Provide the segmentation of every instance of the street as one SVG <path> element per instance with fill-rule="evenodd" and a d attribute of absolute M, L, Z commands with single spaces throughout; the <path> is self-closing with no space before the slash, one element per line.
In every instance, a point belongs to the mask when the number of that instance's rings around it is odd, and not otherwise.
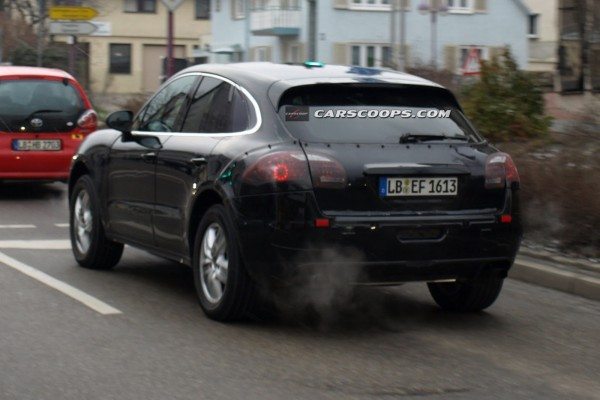
<path fill-rule="evenodd" d="M 122 262 L 112 271 L 105 272 L 80 269 L 74 261 L 68 240 L 68 218 L 66 184 L 41 185 L 7 184 L 0 186 L 0 399 L 330 399 L 412 398 L 455 399 L 600 399 L 600 303 L 590 300 L 508 279 L 497 303 L 485 312 L 469 315 L 440 312 L 431 299 L 424 283 L 390 288 L 362 288 L 349 303 L 335 308 L 316 324 L 297 311 L 284 312 L 279 319 L 223 324 L 206 319 L 197 302 L 190 269 L 127 246 Z"/>

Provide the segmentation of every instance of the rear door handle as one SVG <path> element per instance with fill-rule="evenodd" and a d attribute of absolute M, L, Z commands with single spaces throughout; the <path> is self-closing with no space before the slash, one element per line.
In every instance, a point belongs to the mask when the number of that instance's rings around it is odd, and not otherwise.
<path fill-rule="evenodd" d="M 201 166 L 206 164 L 207 162 L 206 158 L 204 157 L 194 157 L 189 160 L 189 162 L 197 166 Z"/>
<path fill-rule="evenodd" d="M 146 153 L 141 154 L 141 158 L 145 161 L 149 162 L 153 162 L 156 158 L 157 154 L 156 152 L 150 152 Z"/>

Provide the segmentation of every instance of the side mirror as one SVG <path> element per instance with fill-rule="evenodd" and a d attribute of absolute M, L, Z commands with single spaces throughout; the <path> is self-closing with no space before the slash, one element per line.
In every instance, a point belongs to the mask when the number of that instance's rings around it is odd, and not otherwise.
<path fill-rule="evenodd" d="M 119 131 L 123 133 L 130 133 L 133 123 L 133 112 L 129 111 L 117 111 L 112 113 L 107 117 L 106 122 L 107 126 L 112 129 Z"/>

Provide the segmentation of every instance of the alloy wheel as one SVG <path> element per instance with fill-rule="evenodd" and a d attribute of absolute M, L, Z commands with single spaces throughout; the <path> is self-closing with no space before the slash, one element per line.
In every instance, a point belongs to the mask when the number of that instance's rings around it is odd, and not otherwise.
<path fill-rule="evenodd" d="M 73 223 L 74 225 L 75 240 L 78 251 L 83 254 L 87 253 L 90 247 L 92 238 L 93 218 L 90 197 L 86 190 L 81 190 L 78 194 L 75 202 Z"/>
<path fill-rule="evenodd" d="M 215 304 L 219 302 L 223 296 L 227 280 L 228 270 L 228 259 L 226 234 L 222 226 L 219 223 L 215 222 L 208 226 L 204 233 L 201 245 L 200 252 L 199 262 L 201 286 L 204 295 L 209 302 Z"/>

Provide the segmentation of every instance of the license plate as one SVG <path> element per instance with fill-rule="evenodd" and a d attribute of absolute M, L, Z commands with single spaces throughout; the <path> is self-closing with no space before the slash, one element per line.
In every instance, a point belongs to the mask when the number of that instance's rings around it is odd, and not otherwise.
<path fill-rule="evenodd" d="M 379 184 L 379 193 L 381 197 L 416 196 L 455 196 L 458 192 L 458 179 L 454 177 L 434 178 L 420 177 L 380 177 Z"/>
<path fill-rule="evenodd" d="M 57 151 L 61 150 L 61 140 L 24 140 L 20 139 L 12 141 L 12 146 L 13 150 L 22 151 Z"/>

